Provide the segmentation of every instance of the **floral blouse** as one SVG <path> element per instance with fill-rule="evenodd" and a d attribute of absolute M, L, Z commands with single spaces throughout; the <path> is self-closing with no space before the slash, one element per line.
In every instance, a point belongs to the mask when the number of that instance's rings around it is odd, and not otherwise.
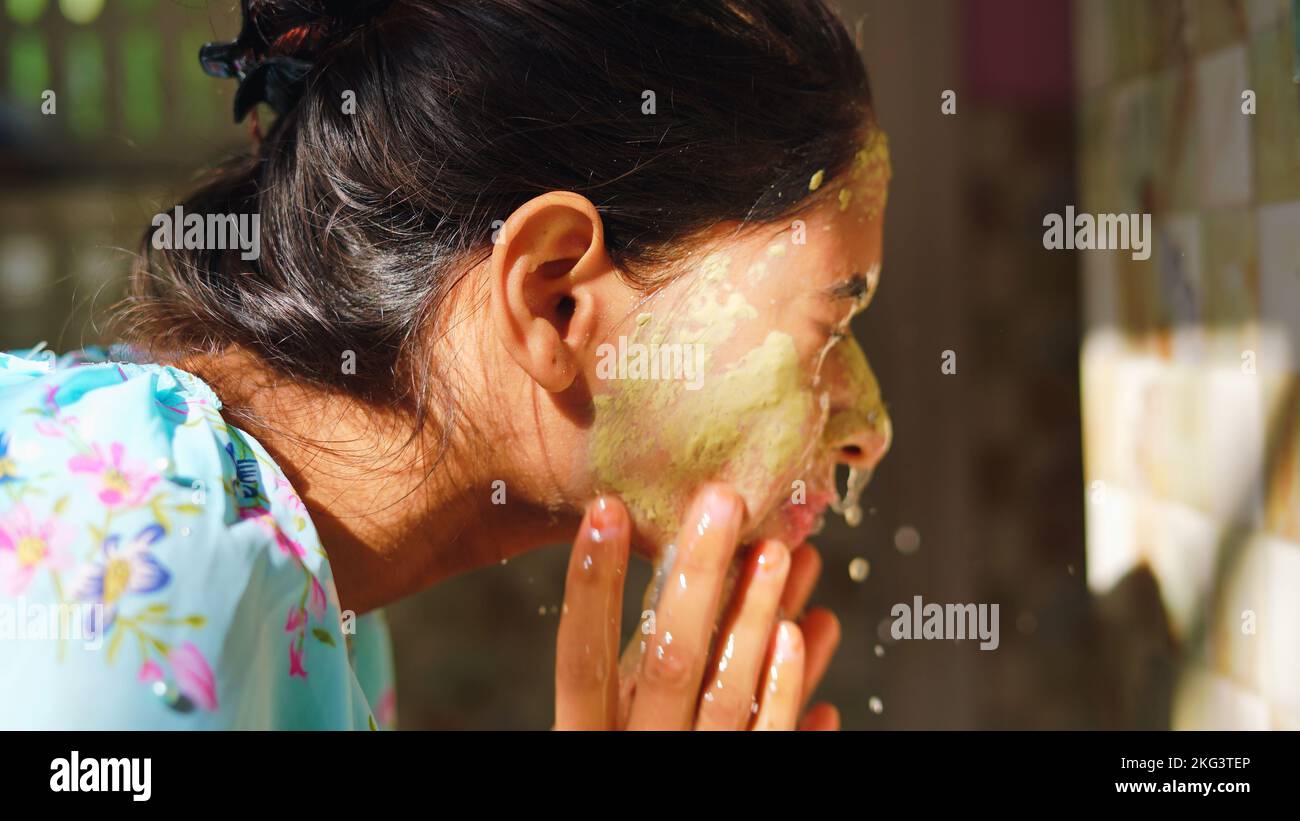
<path fill-rule="evenodd" d="M 101 350 L 56 357 L 39 349 L 19 355 L 0 353 L 0 729 L 377 729 L 395 723 L 391 649 L 383 613 L 341 613 L 329 563 L 304 504 L 261 444 L 223 420 L 220 400 L 195 375 L 170 367 L 109 359 Z"/>

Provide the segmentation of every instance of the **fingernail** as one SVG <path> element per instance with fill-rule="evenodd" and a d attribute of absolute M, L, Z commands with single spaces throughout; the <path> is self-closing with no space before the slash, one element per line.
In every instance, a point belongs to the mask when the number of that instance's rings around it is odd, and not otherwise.
<path fill-rule="evenodd" d="M 764 573 L 777 573 L 782 571 L 790 564 L 789 551 L 784 544 L 776 540 L 765 540 L 757 558 L 758 570 Z"/>
<path fill-rule="evenodd" d="M 606 497 L 602 495 L 595 500 L 589 508 L 590 538 L 595 542 L 600 543 L 613 538 L 618 534 L 621 523 L 620 517 L 608 503 Z"/>
<path fill-rule="evenodd" d="M 702 535 L 709 528 L 715 526 L 724 526 L 738 529 L 743 512 L 741 500 L 734 492 L 725 487 L 715 486 L 707 490 L 703 508 L 703 512 L 698 527 L 698 532 Z"/>

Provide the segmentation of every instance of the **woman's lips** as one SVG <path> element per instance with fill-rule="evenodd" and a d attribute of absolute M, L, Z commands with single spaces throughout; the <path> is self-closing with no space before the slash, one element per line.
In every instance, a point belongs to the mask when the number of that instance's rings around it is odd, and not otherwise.
<path fill-rule="evenodd" d="M 792 549 L 802 544 L 807 538 L 818 530 L 822 516 L 829 507 L 834 498 L 834 494 L 827 492 L 810 492 L 803 503 L 785 502 L 779 509 L 781 523 L 782 537 Z"/>

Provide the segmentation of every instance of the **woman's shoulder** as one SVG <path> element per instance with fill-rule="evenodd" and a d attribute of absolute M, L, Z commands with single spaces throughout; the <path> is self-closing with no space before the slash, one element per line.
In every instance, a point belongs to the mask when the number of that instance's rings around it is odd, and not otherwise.
<path fill-rule="evenodd" d="M 0 354 L 0 657 L 23 663 L 24 677 L 0 683 L 0 726 L 68 726 L 245 727 L 368 726 L 370 708 L 349 660 L 354 644 L 385 643 L 379 618 L 343 618 L 326 558 L 305 508 L 286 477 L 260 444 L 225 421 L 217 395 L 197 377 L 179 369 L 90 353 L 58 359 L 31 354 Z"/>

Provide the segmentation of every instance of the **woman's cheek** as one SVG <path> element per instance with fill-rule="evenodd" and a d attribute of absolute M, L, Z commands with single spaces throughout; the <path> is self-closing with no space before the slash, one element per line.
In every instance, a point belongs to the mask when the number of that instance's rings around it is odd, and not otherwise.
<path fill-rule="evenodd" d="M 823 420 L 806 367 L 790 334 L 771 330 L 761 342 L 722 370 L 709 372 L 693 386 L 678 382 L 629 382 L 596 399 L 596 421 L 593 427 L 592 461 L 599 488 L 621 494 L 644 533 L 661 543 L 674 536 L 693 491 L 707 481 L 722 480 L 732 484 L 745 500 L 753 526 L 788 495 L 790 480 L 807 461 Z"/>

